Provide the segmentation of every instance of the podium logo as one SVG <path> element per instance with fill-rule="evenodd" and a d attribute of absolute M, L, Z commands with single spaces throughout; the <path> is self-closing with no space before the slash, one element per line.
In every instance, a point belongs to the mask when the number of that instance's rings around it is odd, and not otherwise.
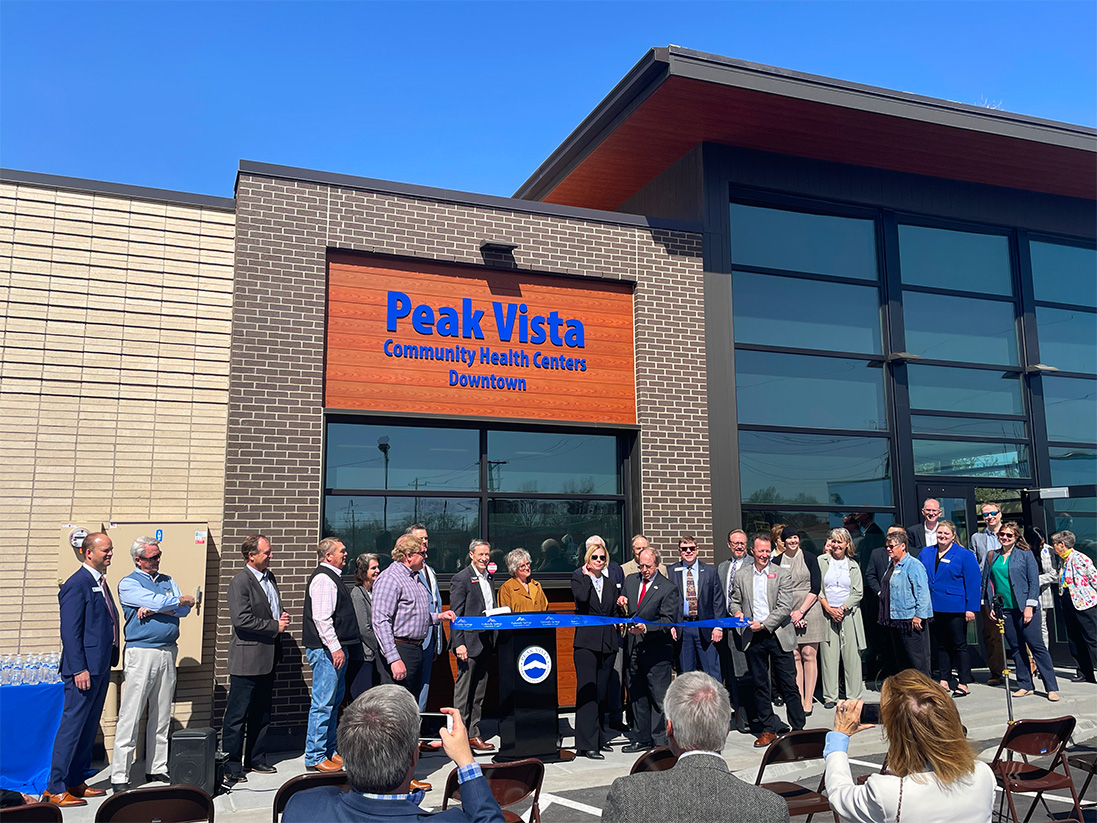
<path fill-rule="evenodd" d="M 544 682 L 552 672 L 552 660 L 547 650 L 539 646 L 530 646 L 523 650 L 518 659 L 518 671 L 523 680 L 531 684 L 538 684 Z"/>

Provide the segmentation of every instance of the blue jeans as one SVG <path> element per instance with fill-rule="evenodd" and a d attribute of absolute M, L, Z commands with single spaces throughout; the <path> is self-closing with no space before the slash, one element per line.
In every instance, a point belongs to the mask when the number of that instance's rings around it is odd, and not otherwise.
<path fill-rule="evenodd" d="M 1042 609 L 1034 607 L 1032 619 L 1026 626 L 1023 621 L 1023 608 L 1005 609 L 1005 636 L 1015 667 L 1014 675 L 1020 688 L 1031 690 L 1034 684 L 1029 664 L 1029 649 L 1046 688 L 1050 691 L 1057 691 L 1058 687 L 1051 657 L 1043 642 L 1041 630 Z"/>
<path fill-rule="evenodd" d="M 306 649 L 306 657 L 313 671 L 312 692 L 306 737 L 305 766 L 315 765 L 331 757 L 336 752 L 337 710 L 344 694 L 346 665 L 336 670 L 330 653 L 326 648 L 316 649 Z"/>

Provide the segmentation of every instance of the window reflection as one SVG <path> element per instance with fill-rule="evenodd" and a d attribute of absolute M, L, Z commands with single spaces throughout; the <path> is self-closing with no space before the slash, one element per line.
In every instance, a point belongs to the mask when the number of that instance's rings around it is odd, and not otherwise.
<path fill-rule="evenodd" d="M 531 554 L 534 573 L 564 572 L 570 573 L 584 562 L 586 539 L 596 533 L 604 539 L 612 561 L 625 562 L 623 551 L 626 545 L 623 504 L 615 501 L 550 500 L 540 499 L 491 499 L 488 506 L 488 528 L 495 548 L 504 554 L 515 548 L 524 548 Z"/>
<path fill-rule="evenodd" d="M 1097 308 L 1097 250 L 1065 245 L 1034 241 L 1029 243 L 1035 298 L 1040 301 L 1055 302 Z"/>
<path fill-rule="evenodd" d="M 992 235 L 907 225 L 900 225 L 899 230 L 899 242 L 901 277 L 904 284 L 1009 296 L 1013 294 L 1008 237 L 1000 235 Z"/>
<path fill-rule="evenodd" d="M 1002 443 L 984 443 L 972 441 L 950 441 L 914 439 L 913 446 L 915 473 L 919 475 L 1026 478 L 1031 476 L 1027 446 L 1022 444 Z"/>
<path fill-rule="evenodd" d="M 1047 375 L 1042 379 L 1048 440 L 1085 443 L 1093 442 L 1097 426 L 1097 380 L 1059 377 Z"/>
<path fill-rule="evenodd" d="M 475 430 L 351 423 L 329 423 L 327 430 L 327 488 L 352 489 L 459 491 L 479 489 L 479 433 Z"/>
<path fill-rule="evenodd" d="M 874 221 L 870 220 L 731 204 L 731 230 L 732 262 L 737 264 L 873 280 L 877 279 Z"/>
<path fill-rule="evenodd" d="M 907 351 L 928 359 L 1007 365 L 1018 365 L 1018 345 L 1013 303 L 1008 303 L 917 292 L 903 291 L 903 310 Z"/>
<path fill-rule="evenodd" d="M 793 510 L 770 511 L 754 510 L 744 507 L 742 513 L 743 528 L 749 536 L 757 532 L 769 533 L 775 523 L 790 525 L 800 533 L 802 548 L 817 555 L 823 554 L 828 532 L 832 529 L 845 527 L 853 537 L 856 559 L 865 565 L 874 549 L 883 546 L 887 528 L 895 521 L 891 512 L 813 512 Z"/>
<path fill-rule="evenodd" d="M 907 366 L 907 374 L 911 408 L 929 410 L 974 412 L 996 414 L 1023 414 L 1022 385 L 1019 374 L 996 371 L 933 366 L 912 363 Z"/>
<path fill-rule="evenodd" d="M 881 351 L 879 292 L 878 288 L 741 272 L 733 273 L 734 334 L 736 343 L 742 343 L 845 352 L 875 354 Z"/>
<path fill-rule="evenodd" d="M 1097 498 L 1087 497 L 1083 498 L 1057 499 L 1050 501 L 1053 514 L 1053 531 L 1069 530 L 1075 534 L 1077 548 L 1097 563 Z"/>
<path fill-rule="evenodd" d="M 1027 426 L 1023 420 L 1005 420 L 990 418 L 964 418 L 914 414 L 911 418 L 912 432 L 917 433 L 961 435 L 1015 439 L 1023 439 L 1027 437 Z"/>
<path fill-rule="evenodd" d="M 883 371 L 879 363 L 873 364 L 868 361 L 739 350 L 735 354 L 737 418 L 740 424 L 752 424 L 823 428 L 887 430 L 887 421 L 884 403 Z"/>
<path fill-rule="evenodd" d="M 379 553 L 382 567 L 389 565 L 393 543 L 411 524 L 420 523 L 427 527 L 429 542 L 429 563 L 438 573 L 453 573 L 465 565 L 469 542 L 480 535 L 479 502 L 476 498 L 426 498 L 362 496 L 326 496 L 323 529 L 325 535 L 338 536 L 347 546 L 351 560 L 365 552 Z"/>
<path fill-rule="evenodd" d="M 616 494 L 621 492 L 616 437 L 608 435 L 502 431 L 491 431 L 488 435 L 488 459 L 490 472 L 489 491 L 579 494 Z"/>
<path fill-rule="evenodd" d="M 1097 373 L 1097 314 L 1078 310 L 1063 310 L 1037 306 L 1036 315 L 1041 363 L 1055 367 L 1063 371 Z"/>
<path fill-rule="evenodd" d="M 827 505 L 889 506 L 893 503 L 888 439 L 766 432 L 741 431 L 739 437 L 742 498 L 744 503 Z"/>
<path fill-rule="evenodd" d="M 1051 477 L 1052 486 L 1086 485 L 1093 484 L 1097 474 L 1097 449 L 1091 448 L 1062 448 L 1052 447 L 1050 451 Z"/>

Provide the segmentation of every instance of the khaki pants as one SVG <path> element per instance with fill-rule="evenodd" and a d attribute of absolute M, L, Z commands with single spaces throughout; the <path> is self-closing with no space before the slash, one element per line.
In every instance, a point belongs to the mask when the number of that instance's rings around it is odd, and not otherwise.
<path fill-rule="evenodd" d="M 824 702 L 836 702 L 838 698 L 838 677 L 840 660 L 844 667 L 844 677 L 847 699 L 861 699 L 863 694 L 862 662 L 857 645 L 852 617 L 848 616 L 840 623 L 836 623 L 828 618 L 823 641 L 820 645 L 820 663 L 823 697 Z"/>
<path fill-rule="evenodd" d="M 176 683 L 176 645 L 161 648 L 144 648 L 126 647 L 124 658 L 124 684 L 118 718 L 112 760 L 111 783 L 128 783 L 140 719 L 147 701 L 148 707 L 145 754 L 145 773 L 150 774 L 166 774 L 168 770 L 168 735 L 171 717 L 172 701 Z"/>

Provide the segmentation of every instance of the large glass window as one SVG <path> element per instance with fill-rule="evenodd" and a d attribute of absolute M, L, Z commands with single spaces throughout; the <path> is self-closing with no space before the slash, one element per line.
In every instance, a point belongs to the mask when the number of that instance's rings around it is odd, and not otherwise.
<path fill-rule="evenodd" d="M 1097 430 L 1097 380 L 1080 378 L 1069 378 L 1046 375 L 1043 379 L 1044 402 L 1048 439 L 1054 441 L 1093 443 Z"/>
<path fill-rule="evenodd" d="M 909 291 L 903 292 L 903 313 L 906 335 L 906 351 L 929 359 L 1002 365 L 1019 365 L 1019 354 L 1014 303 Z"/>
<path fill-rule="evenodd" d="M 820 428 L 887 430 L 887 421 L 884 399 L 883 372 L 880 362 L 839 358 L 805 356 L 739 349 L 736 353 L 736 392 L 739 424 L 749 424 Z"/>
<path fill-rule="evenodd" d="M 1015 443 L 997 443 L 970 441 L 914 439 L 913 444 L 915 473 L 919 475 L 948 476 L 1026 478 L 1031 476 L 1027 445 Z"/>
<path fill-rule="evenodd" d="M 977 413 L 1019 415 L 1024 413 L 1021 378 L 1018 373 L 912 364 L 908 364 L 907 371 L 911 407 L 915 409 Z"/>
<path fill-rule="evenodd" d="M 489 490 L 503 492 L 527 492 L 581 494 L 620 494 L 622 490 L 617 451 L 617 438 L 610 435 L 599 435 L 513 431 L 490 431 L 488 435 Z"/>
<path fill-rule="evenodd" d="M 874 221 L 869 220 L 735 204 L 731 208 L 731 236 L 733 264 L 822 274 L 869 280 L 877 280 Z"/>
<path fill-rule="evenodd" d="M 1008 237 L 1000 235 L 992 235 L 907 225 L 900 225 L 899 230 L 900 264 L 902 283 L 909 285 L 1009 296 L 1013 294 Z"/>
<path fill-rule="evenodd" d="M 846 527 L 854 541 L 856 557 L 865 567 L 873 550 L 883 546 L 887 528 L 894 522 L 890 512 L 827 512 L 795 510 L 761 510 L 744 507 L 742 511 L 743 528 L 749 535 L 758 532 L 769 533 L 775 524 L 783 524 L 795 528 L 800 535 L 802 548 L 816 555 L 822 555 L 829 530 Z"/>
<path fill-rule="evenodd" d="M 1040 357 L 1043 364 L 1055 367 L 1062 371 L 1090 373 L 1097 373 L 1097 313 L 1075 310 L 1068 310 L 1046 307 L 1037 307 L 1036 312 Z"/>
<path fill-rule="evenodd" d="M 734 337 L 736 343 L 872 354 L 881 353 L 881 330 L 878 288 L 736 271 L 733 276 Z"/>
<path fill-rule="evenodd" d="M 978 418 L 935 415 L 913 414 L 910 419 L 913 433 L 919 433 L 1017 439 L 1027 439 L 1027 427 L 1024 421 L 992 418 Z"/>
<path fill-rule="evenodd" d="M 1036 300 L 1097 308 L 1097 250 L 1052 243 L 1034 241 L 1029 243 L 1034 291 Z"/>
<path fill-rule="evenodd" d="M 466 564 L 469 541 L 481 537 L 491 541 L 502 575 L 506 574 L 503 556 L 516 547 L 528 549 L 542 572 L 574 570 L 575 549 L 592 534 L 601 534 L 615 559 L 624 560 L 627 526 L 622 435 L 594 432 L 405 425 L 345 418 L 328 422 L 323 534 L 342 537 L 354 557 L 365 552 L 377 552 L 387 564 L 394 541 L 414 523 L 422 523 L 429 533 L 429 564 L 441 574 L 453 574 Z M 559 568 L 563 556 L 567 568 Z"/>
<path fill-rule="evenodd" d="M 888 438 L 747 431 L 740 431 L 739 437 L 742 503 L 861 506 L 892 506 L 892 485 Z"/>
<path fill-rule="evenodd" d="M 1066 447 L 1054 447 L 1050 448 L 1051 482 L 1053 486 L 1092 485 L 1097 477 L 1097 449 L 1092 448 Z"/>

